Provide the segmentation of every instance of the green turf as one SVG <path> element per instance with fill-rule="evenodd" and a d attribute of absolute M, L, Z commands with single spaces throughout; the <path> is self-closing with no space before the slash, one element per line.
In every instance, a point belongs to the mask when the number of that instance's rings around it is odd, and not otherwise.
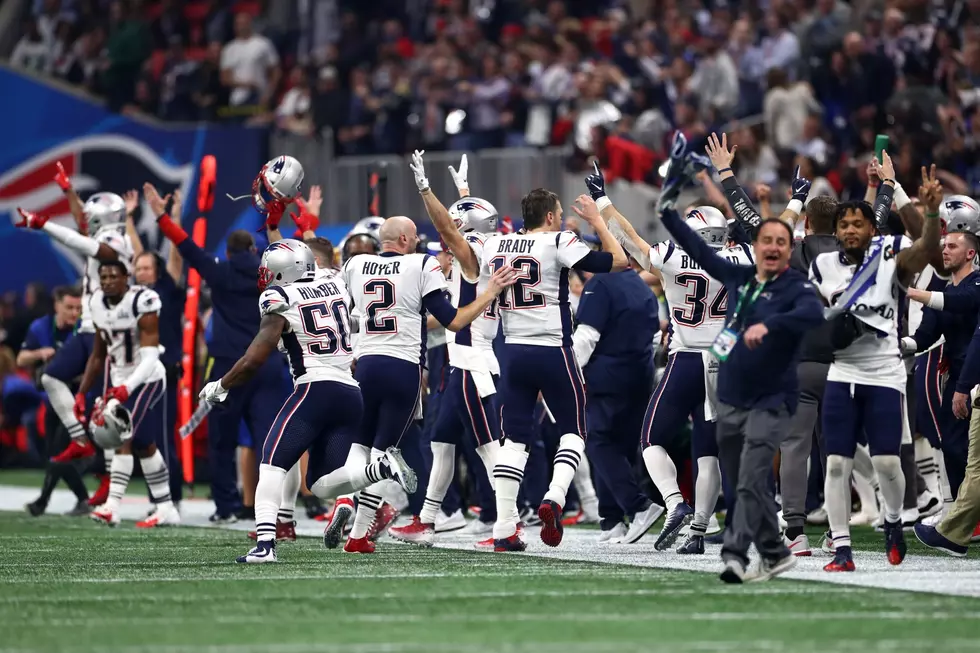
<path fill-rule="evenodd" d="M 0 484 L 27 487 L 35 487 L 40 489 L 44 476 L 44 471 L 36 469 L 10 469 L 0 471 Z M 132 478 L 127 489 L 127 494 L 147 496 L 146 484 L 141 475 Z M 207 484 L 197 483 L 189 488 L 185 486 L 185 496 L 192 496 L 205 497 L 209 495 L 209 488 Z M 99 486 L 99 480 L 93 474 L 84 474 L 83 480 L 90 493 L 94 492 Z M 58 484 L 58 489 L 68 489 L 63 481 Z"/>
<path fill-rule="evenodd" d="M 238 566 L 232 560 L 248 548 L 241 532 L 185 528 L 146 532 L 124 527 L 110 531 L 87 521 L 60 517 L 36 518 L 0 512 L 0 651 L 117 651 L 176 652 L 425 651 L 570 653 L 600 651 L 833 651 L 838 650 L 975 651 L 980 600 L 782 580 L 756 585 L 725 587 L 712 575 L 448 550 L 424 550 L 389 544 L 373 556 L 357 557 L 325 550 L 315 538 L 279 545 L 284 561 L 276 565 Z"/>

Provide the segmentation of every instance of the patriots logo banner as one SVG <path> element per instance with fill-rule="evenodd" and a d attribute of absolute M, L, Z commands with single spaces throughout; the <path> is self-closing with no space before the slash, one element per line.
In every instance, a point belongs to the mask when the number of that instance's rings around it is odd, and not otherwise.
<path fill-rule="evenodd" d="M 54 180 L 57 163 L 61 162 L 83 202 L 95 192 L 111 192 L 122 196 L 131 189 L 141 191 L 145 181 L 155 185 L 162 196 L 180 188 L 184 199 L 182 222 L 188 228 L 197 216 L 196 197 L 197 175 L 202 157 L 208 153 L 217 157 L 218 188 L 235 188 L 250 182 L 265 161 L 267 132 L 250 128 L 163 123 L 150 118 L 132 118 L 110 113 L 99 103 L 68 93 L 40 79 L 0 66 L 0 83 L 8 98 L 17 98 L 19 105 L 38 109 L 13 113 L 0 126 L 4 147 L 0 149 L 0 247 L 5 255 L 0 260 L 0 292 L 22 292 L 27 283 L 38 281 L 49 287 L 77 281 L 83 261 L 80 255 L 59 245 L 42 232 L 16 228 L 17 207 L 47 215 L 55 222 L 74 227 L 67 200 Z M 206 249 L 223 256 L 226 235 L 242 224 L 257 225 L 261 219 L 251 206 L 234 205 L 219 192 L 209 216 Z M 145 248 L 166 253 L 168 245 L 157 229 L 156 218 L 142 200 L 133 217 Z"/>

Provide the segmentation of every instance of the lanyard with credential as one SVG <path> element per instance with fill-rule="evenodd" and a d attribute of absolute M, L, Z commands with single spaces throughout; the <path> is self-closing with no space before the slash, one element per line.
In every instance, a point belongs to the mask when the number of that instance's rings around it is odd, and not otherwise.
<path fill-rule="evenodd" d="M 769 281 L 758 282 L 755 288 L 750 294 L 749 289 L 750 280 L 739 291 L 739 297 L 732 315 L 721 332 L 717 336 L 710 348 L 711 353 L 720 361 L 724 362 L 728 358 L 738 339 L 741 328 L 737 329 L 739 317 L 743 309 L 751 308 Z"/>

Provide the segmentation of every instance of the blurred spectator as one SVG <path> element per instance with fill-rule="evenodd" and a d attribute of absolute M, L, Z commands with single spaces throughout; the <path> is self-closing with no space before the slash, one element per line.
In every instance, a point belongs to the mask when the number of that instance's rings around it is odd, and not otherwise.
<path fill-rule="evenodd" d="M 785 71 L 790 80 L 795 79 L 800 56 L 800 48 L 799 39 L 790 29 L 790 21 L 785 12 L 770 11 L 765 14 L 765 26 L 767 34 L 761 41 L 762 68 L 766 72 L 777 68 Z"/>
<path fill-rule="evenodd" d="M 222 43 L 217 41 L 212 41 L 208 46 L 206 57 L 196 72 L 191 98 L 198 111 L 199 119 L 208 120 L 216 120 L 218 113 L 218 108 L 226 103 L 227 93 L 221 82 L 221 70 L 220 63 L 222 51 Z"/>
<path fill-rule="evenodd" d="M 54 43 L 59 22 L 73 22 L 74 18 L 73 14 L 64 10 L 64 4 L 63 0 L 44 0 L 40 4 L 40 9 L 35 3 L 35 10 L 34 15 L 36 16 L 37 28 L 41 36 L 45 43 L 50 44 Z"/>
<path fill-rule="evenodd" d="M 813 97 L 811 86 L 807 82 L 790 83 L 786 71 L 781 68 L 772 68 L 767 75 L 768 90 L 764 100 L 763 114 L 768 141 L 778 151 L 788 151 L 793 149 L 801 139 L 808 113 L 820 111 L 820 106 Z"/>
<path fill-rule="evenodd" d="M 159 116 L 165 120 L 186 121 L 198 120 L 198 110 L 193 98 L 196 87 L 199 64 L 186 58 L 183 44 L 179 35 L 171 35 L 166 61 L 160 77 Z"/>
<path fill-rule="evenodd" d="M 709 33 L 705 35 L 701 45 L 701 56 L 688 83 L 688 89 L 697 95 L 702 102 L 702 116 L 712 120 L 725 118 L 731 115 L 738 105 L 740 92 L 738 72 L 731 57 L 722 47 L 722 35 Z"/>
<path fill-rule="evenodd" d="M 305 68 L 298 66 L 293 69 L 290 78 L 291 87 L 284 95 L 276 111 L 276 124 L 278 128 L 299 135 L 311 135 L 313 130 L 311 91 Z"/>
<path fill-rule="evenodd" d="M 469 117 L 472 134 L 471 146 L 475 149 L 502 147 L 504 142 L 501 114 L 510 97 L 510 82 L 503 75 L 494 56 L 487 54 L 480 63 L 481 74 L 475 83 L 461 82 L 457 88 L 464 96 L 464 103 L 468 103 L 470 111 Z"/>
<path fill-rule="evenodd" d="M 317 132 L 329 127 L 333 132 L 335 141 L 341 127 L 345 124 L 346 116 L 350 101 L 346 92 L 339 87 L 337 70 L 332 66 L 325 66 L 319 70 L 317 77 L 316 93 L 312 100 L 314 124 Z M 332 144 L 336 150 L 336 141 Z"/>
<path fill-rule="evenodd" d="M 224 46 L 221 55 L 221 81 L 229 92 L 229 105 L 234 107 L 256 106 L 268 109 L 273 94 L 277 88 L 281 73 L 279 67 L 279 56 L 269 39 L 253 32 L 251 16 L 246 13 L 238 13 L 234 20 L 235 38 Z"/>
<path fill-rule="evenodd" d="M 134 100 L 136 92 L 136 85 L 142 70 L 143 64 L 149 56 L 151 42 L 146 24 L 137 16 L 133 14 L 129 3 L 121 0 L 114 0 L 109 7 L 109 32 L 107 45 L 108 67 L 105 72 L 105 87 L 110 108 L 117 111 Z"/>
<path fill-rule="evenodd" d="M 184 16 L 182 9 L 175 0 L 161 0 L 159 14 L 152 24 L 152 31 L 155 47 L 161 49 L 169 48 L 175 39 L 185 44 L 189 38 L 189 26 Z"/>
<path fill-rule="evenodd" d="M 48 73 L 52 69 L 53 63 L 52 43 L 45 40 L 39 31 L 37 21 L 31 19 L 26 22 L 24 34 L 17 43 L 10 57 L 10 65 L 37 73 Z"/>

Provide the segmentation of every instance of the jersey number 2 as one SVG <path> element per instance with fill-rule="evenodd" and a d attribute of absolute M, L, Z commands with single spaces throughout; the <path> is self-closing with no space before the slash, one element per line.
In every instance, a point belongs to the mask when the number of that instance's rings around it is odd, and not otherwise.
<path fill-rule="evenodd" d="M 373 279 L 365 283 L 364 290 L 364 295 L 374 295 L 378 298 L 371 300 L 365 307 L 365 312 L 367 316 L 366 333 L 374 334 L 397 333 L 397 322 L 394 316 L 379 318 L 377 314 L 378 310 L 389 310 L 395 306 L 395 290 L 394 285 L 389 279 Z"/>
<path fill-rule="evenodd" d="M 687 287 L 688 291 L 686 295 L 684 305 L 673 309 L 672 314 L 676 322 L 682 326 L 695 327 L 703 323 L 706 316 L 710 319 L 724 319 L 727 311 L 727 291 L 724 287 L 720 289 L 709 305 L 706 302 L 708 296 L 709 284 L 708 278 L 703 275 L 694 273 L 684 273 L 675 276 L 676 283 Z"/>
<path fill-rule="evenodd" d="M 518 256 L 511 260 L 511 265 L 518 273 L 517 279 L 511 288 L 504 290 L 499 296 L 498 303 L 500 309 L 505 310 L 539 308 L 547 305 L 544 295 L 530 289 L 539 284 L 541 280 L 540 264 L 537 259 L 529 256 Z M 507 264 L 505 257 L 498 257 L 491 260 L 491 270 L 495 272 Z"/>
<path fill-rule="evenodd" d="M 331 355 L 340 351 L 346 353 L 352 352 L 349 323 L 350 318 L 347 306 L 343 300 L 339 299 L 328 304 L 324 302 L 300 306 L 300 309 L 304 330 L 308 335 L 319 337 L 326 337 L 326 343 L 322 340 L 313 341 L 308 344 L 309 352 L 314 355 Z M 332 315 L 337 327 L 337 331 L 326 325 L 320 325 L 321 319 Z"/>

